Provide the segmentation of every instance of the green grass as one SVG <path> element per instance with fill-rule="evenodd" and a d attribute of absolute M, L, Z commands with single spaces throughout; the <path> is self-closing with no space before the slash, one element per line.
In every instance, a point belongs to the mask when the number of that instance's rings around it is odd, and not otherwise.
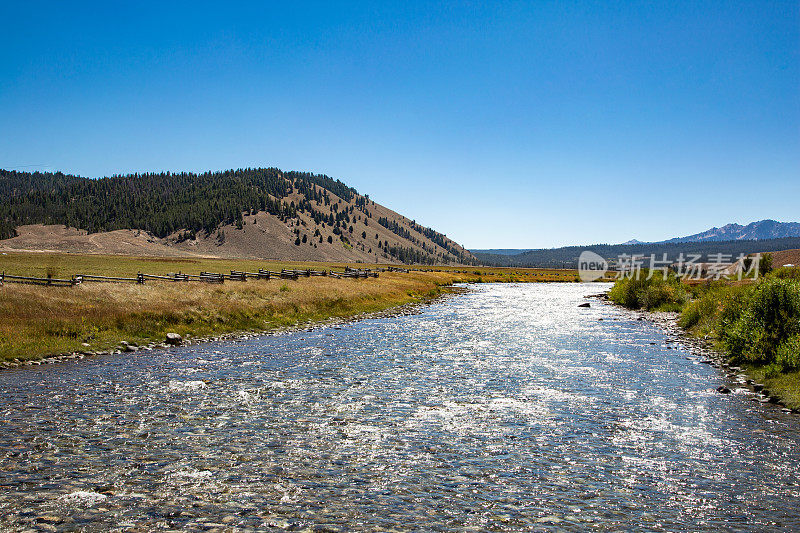
<path fill-rule="evenodd" d="M 768 368 L 763 366 L 751 365 L 743 365 L 744 369 L 752 379 L 759 383 L 764 384 L 766 389 L 772 394 L 779 398 L 783 404 L 792 409 L 800 409 L 800 371 L 793 371 L 777 374 L 771 373 Z"/>

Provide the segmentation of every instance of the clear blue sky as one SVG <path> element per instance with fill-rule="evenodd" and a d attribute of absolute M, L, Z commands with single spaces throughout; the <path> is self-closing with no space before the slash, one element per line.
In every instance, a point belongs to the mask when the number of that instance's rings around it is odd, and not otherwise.
<path fill-rule="evenodd" d="M 545 247 L 571 244 L 659 239 L 698 232 L 714 225 L 763 219 L 800 220 L 800 2 L 485 2 L 241 3 L 234 7 L 196 2 L 67 3 L 4 2 L 0 8 L 0 168 L 59 170 L 92 177 L 136 171 L 221 169 L 256 166 L 315 171 L 337 177 L 378 201 L 471 247 Z"/>

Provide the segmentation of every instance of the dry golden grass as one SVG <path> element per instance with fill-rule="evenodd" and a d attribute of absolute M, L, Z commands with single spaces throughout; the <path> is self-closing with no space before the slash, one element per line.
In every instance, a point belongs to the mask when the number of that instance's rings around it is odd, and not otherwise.
<path fill-rule="evenodd" d="M 292 280 L 249 280 L 245 282 L 227 282 L 222 285 L 149 281 L 144 285 L 133 284 L 86 283 L 73 287 L 47 287 L 9 283 L 0 288 L 0 360 L 33 359 L 58 353 L 86 350 L 106 350 L 125 340 L 139 343 L 162 340 L 169 330 L 185 335 L 202 336 L 239 331 L 262 331 L 295 324 L 378 311 L 438 295 L 444 286 L 457 282 L 524 281 L 574 281 L 575 272 L 525 269 L 496 269 L 469 267 L 466 274 L 453 272 L 466 267 L 451 267 L 442 272 L 381 273 L 380 277 L 364 279 L 315 277 Z M 173 272 L 197 273 L 201 271 L 227 272 L 233 270 L 257 271 L 259 267 L 274 270 L 286 268 L 342 269 L 346 264 L 271 262 L 245 260 L 160 258 L 66 254 L 14 253 L 0 256 L 0 270 L 15 275 L 69 277 L 76 274 L 92 274 L 127 277 L 143 272 L 157 274 Z"/>
<path fill-rule="evenodd" d="M 296 281 L 287 280 L 253 281 L 216 285 L 192 283 L 151 282 L 146 285 L 126 284 L 85 284 L 75 287 L 46 287 L 8 284 L 0 290 L 0 359 L 28 359 L 61 352 L 86 349 L 81 343 L 90 343 L 93 350 L 107 349 L 122 340 L 141 342 L 163 339 L 167 331 L 175 331 L 182 334 L 205 335 L 244 330 L 261 330 L 332 317 L 343 317 L 378 310 L 438 294 L 440 285 L 450 282 L 446 274 L 386 274 L 377 279 L 302 278 Z"/>
<path fill-rule="evenodd" d="M 154 274 L 166 274 L 171 272 L 198 273 L 202 271 L 227 273 L 231 270 L 256 271 L 260 268 L 278 271 L 284 268 L 341 270 L 347 266 L 354 268 L 374 268 L 378 266 L 389 266 L 360 263 L 277 261 L 239 259 L 189 258 L 173 258 L 86 254 L 10 252 L 0 256 L 0 270 L 10 274 L 45 277 L 49 271 L 56 277 L 69 277 L 79 274 L 91 274 L 126 277 L 134 276 L 138 272 Z M 417 266 L 413 269 L 435 269 L 447 272 L 468 271 L 462 277 L 467 276 L 471 279 L 485 278 L 506 281 L 515 278 L 521 281 L 574 281 L 577 275 L 575 270 L 492 267 L 446 266 Z"/>

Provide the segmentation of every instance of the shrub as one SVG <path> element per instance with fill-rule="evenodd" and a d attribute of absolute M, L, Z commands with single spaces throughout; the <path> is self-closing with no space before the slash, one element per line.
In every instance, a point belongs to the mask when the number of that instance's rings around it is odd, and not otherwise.
<path fill-rule="evenodd" d="M 800 282 L 781 279 L 766 279 L 754 286 L 751 291 L 743 292 L 725 302 L 720 320 L 721 340 L 734 361 L 767 364 L 775 362 L 779 347 L 793 337 L 800 334 Z"/>
<path fill-rule="evenodd" d="M 681 310 L 686 300 L 686 293 L 679 284 L 663 282 L 655 282 L 648 285 L 639 298 L 642 307 L 648 310 L 677 311 Z"/>
<path fill-rule="evenodd" d="M 781 372 L 800 370 L 800 335 L 794 335 L 782 343 L 779 347 L 776 354 L 776 363 L 780 368 Z"/>
<path fill-rule="evenodd" d="M 644 287 L 643 280 L 632 278 L 624 278 L 616 281 L 614 285 L 609 292 L 609 298 L 616 303 L 630 309 L 639 309 L 641 306 L 638 296 Z"/>
<path fill-rule="evenodd" d="M 618 280 L 609 292 L 609 298 L 616 303 L 631 309 L 638 309 L 672 311 L 679 311 L 687 300 L 686 290 L 679 280 L 673 276 L 668 276 L 666 281 L 660 272 L 655 273 L 648 279 L 647 272 L 642 272 L 640 276 L 631 278 L 626 278 Z"/>
<path fill-rule="evenodd" d="M 696 293 L 696 298 L 685 305 L 678 323 L 683 329 L 692 330 L 696 334 L 704 335 L 711 334 L 718 334 L 725 316 L 736 320 L 741 313 L 742 302 L 749 293 L 750 287 L 738 285 L 712 284 Z"/>
<path fill-rule="evenodd" d="M 770 276 L 774 278 L 796 280 L 800 281 L 800 268 L 796 267 L 780 267 L 772 272 Z"/>
<path fill-rule="evenodd" d="M 682 328 L 688 330 L 692 329 L 698 325 L 705 314 L 701 309 L 701 300 L 696 300 L 687 304 L 685 308 L 684 308 L 678 321 L 678 325 Z"/>
<path fill-rule="evenodd" d="M 759 264 L 759 275 L 763 277 L 770 273 L 773 269 L 773 257 L 771 253 L 766 253 L 761 256 Z"/>

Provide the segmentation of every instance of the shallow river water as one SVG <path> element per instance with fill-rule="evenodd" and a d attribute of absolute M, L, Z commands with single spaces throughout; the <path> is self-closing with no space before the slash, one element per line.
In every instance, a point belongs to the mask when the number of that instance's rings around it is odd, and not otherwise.
<path fill-rule="evenodd" d="M 742 389 L 725 396 L 714 391 L 728 378 L 670 341 L 659 329 L 629 313 L 592 300 L 591 309 L 578 308 L 584 296 L 606 288 L 597 284 L 488 284 L 424 307 L 419 314 L 286 334 L 19 369 L 0 373 L 0 530 L 244 530 L 399 531 L 640 530 L 645 531 L 800 530 L 800 416 L 784 413 L 777 406 L 755 402 Z"/>

